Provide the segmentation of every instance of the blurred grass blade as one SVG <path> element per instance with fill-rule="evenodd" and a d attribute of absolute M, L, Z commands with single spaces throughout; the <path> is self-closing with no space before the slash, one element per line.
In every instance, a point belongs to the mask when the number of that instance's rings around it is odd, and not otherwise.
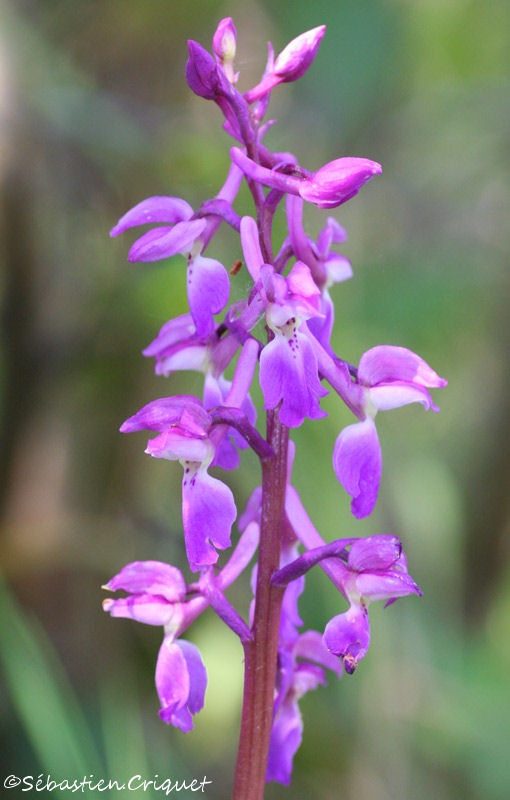
<path fill-rule="evenodd" d="M 47 636 L 35 617 L 27 615 L 21 608 L 0 575 L 0 661 L 13 705 L 40 764 L 54 779 L 77 778 L 90 774 L 101 775 L 103 770 L 89 727 L 69 680 Z"/>
<path fill-rule="evenodd" d="M 133 774 L 139 774 L 145 778 L 151 776 L 151 769 L 148 763 L 144 732 L 142 727 L 141 716 L 135 684 L 130 675 L 123 673 L 122 684 L 117 681 L 109 681 L 102 687 L 100 697 L 101 719 L 107 775 L 115 778 L 120 781 L 128 780 Z M 154 795 L 150 792 L 145 794 L 149 799 Z"/>

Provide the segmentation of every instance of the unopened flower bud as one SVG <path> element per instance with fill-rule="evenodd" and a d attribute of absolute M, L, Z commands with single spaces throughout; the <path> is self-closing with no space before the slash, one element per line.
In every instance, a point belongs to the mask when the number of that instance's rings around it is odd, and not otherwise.
<path fill-rule="evenodd" d="M 274 74 L 278 76 L 282 82 L 290 82 L 299 79 L 307 70 L 313 61 L 321 41 L 326 29 L 326 25 L 322 25 L 303 33 L 291 41 L 278 56 L 274 65 Z"/>
<path fill-rule="evenodd" d="M 221 80 L 217 64 L 213 58 L 201 45 L 191 39 L 188 43 L 189 53 L 189 58 L 186 64 L 185 72 L 187 83 L 194 93 L 203 98 L 216 100 L 222 93 L 221 88 Z"/>
<path fill-rule="evenodd" d="M 364 158 L 345 157 L 329 162 L 301 183 L 299 187 L 299 193 L 304 200 L 314 203 L 320 208 L 332 208 L 338 206 L 357 194 L 361 187 L 375 175 L 382 172 L 382 166 L 374 161 Z"/>
<path fill-rule="evenodd" d="M 213 37 L 213 51 L 219 63 L 224 66 L 233 62 L 236 52 L 236 30 L 234 25 L 232 19 L 229 17 L 220 21 Z"/>

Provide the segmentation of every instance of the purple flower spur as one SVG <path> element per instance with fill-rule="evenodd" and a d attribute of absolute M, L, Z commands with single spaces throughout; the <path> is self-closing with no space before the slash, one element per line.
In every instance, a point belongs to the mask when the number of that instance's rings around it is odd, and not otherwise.
<path fill-rule="evenodd" d="M 317 532 L 290 478 L 295 449 L 290 432 L 327 416 L 321 401 L 338 397 L 354 417 L 340 433 L 333 448 L 333 471 L 351 500 L 352 514 L 359 519 L 371 514 L 378 496 L 382 464 L 381 448 L 375 425 L 376 412 L 415 403 L 438 412 L 430 392 L 447 384 L 422 358 L 404 347 L 379 345 L 364 352 L 356 368 L 334 349 L 335 300 L 345 281 L 353 277 L 353 266 L 340 251 L 348 235 L 335 216 L 326 216 L 316 237 L 305 232 L 308 204 L 330 212 L 355 198 L 373 178 L 380 180 L 382 168 L 374 158 L 341 155 L 311 169 L 290 152 L 273 152 L 263 142 L 274 121 L 265 119 L 272 90 L 305 74 L 316 58 L 326 29 L 322 24 L 296 37 L 275 56 L 271 43 L 259 82 L 242 88 L 242 74 L 235 69 L 239 38 L 231 17 L 219 22 L 209 50 L 193 40 L 188 43 L 187 84 L 198 98 L 215 102 L 223 130 L 232 138 L 229 168 L 222 186 L 194 208 L 184 198 L 158 195 L 139 201 L 111 230 L 112 237 L 143 227 L 129 250 L 128 261 L 148 265 L 160 260 L 172 272 L 182 268 L 188 303 L 176 318 L 161 321 L 143 355 L 154 360 L 155 373 L 167 381 L 159 399 L 150 400 L 120 426 L 123 433 L 151 432 L 145 453 L 164 461 L 179 461 L 182 467 L 182 534 L 191 580 L 174 566 L 157 561 L 133 561 L 103 587 L 118 594 L 103 601 L 109 615 L 163 627 L 163 639 L 156 662 L 155 681 L 162 721 L 190 732 L 205 701 L 207 669 L 196 646 L 184 636 L 196 617 L 212 609 L 238 638 L 244 651 L 244 690 L 233 800 L 261 800 L 267 780 L 288 784 L 305 728 L 299 702 L 306 693 L 325 685 L 329 676 L 352 675 L 367 655 L 370 640 L 369 603 L 422 594 L 409 572 L 401 541 L 391 534 L 340 539 Z M 323 621 L 324 632 L 306 629 L 298 611 L 298 599 L 305 591 L 305 574 L 318 564 L 339 592 L 338 614 Z M 245 484 L 235 479 L 249 449 L 259 458 L 261 477 L 245 504 L 232 492 Z M 253 599 L 237 610 L 226 597 L 227 588 L 251 565 Z M 227 270 L 214 252 L 215 234 L 225 224 L 237 235 Z M 199 395 L 172 394 L 176 371 L 194 371 L 203 376 Z M 239 214 L 237 196 L 244 183 L 251 198 L 253 210 Z M 281 205 L 286 228 L 280 242 L 273 233 L 273 218 Z M 256 395 L 263 398 L 265 433 L 257 429 Z M 230 289 L 242 268 L 244 293 Z M 340 520 L 335 512 L 330 529 L 337 531 Z M 338 691 L 347 691 L 348 680 L 343 680 Z M 176 467 L 161 463 L 161 471 Z"/>

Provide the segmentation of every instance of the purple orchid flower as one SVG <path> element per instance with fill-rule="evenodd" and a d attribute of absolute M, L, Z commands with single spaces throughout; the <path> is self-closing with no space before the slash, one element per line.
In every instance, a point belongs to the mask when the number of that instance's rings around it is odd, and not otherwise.
<path fill-rule="evenodd" d="M 176 567 L 157 561 L 133 562 L 127 565 L 103 587 L 110 591 L 125 590 L 128 597 L 108 598 L 103 601 L 103 609 L 113 617 L 126 618 L 152 625 L 163 625 L 164 635 L 157 662 L 155 681 L 161 705 L 159 716 L 168 724 L 172 724 L 185 732 L 193 728 L 192 716 L 203 708 L 207 676 L 198 648 L 189 642 L 179 638 L 194 620 L 210 605 L 243 641 L 250 635 L 245 623 L 224 597 L 223 592 L 242 572 L 250 562 L 258 545 L 258 527 L 250 524 L 243 533 L 229 560 L 216 577 L 209 568 L 205 569 L 198 584 L 187 589 L 182 573 Z M 195 593 L 187 596 L 193 587 Z"/>
<path fill-rule="evenodd" d="M 182 511 L 186 549 L 191 570 L 196 571 L 205 566 L 216 563 L 218 556 L 215 548 L 224 549 L 230 546 L 231 528 L 237 513 L 232 491 L 223 482 L 210 476 L 207 470 L 214 457 L 215 448 L 209 436 L 212 425 L 212 419 L 198 398 L 191 396 L 177 396 L 152 401 L 120 426 L 121 433 L 143 430 L 159 431 L 159 435 L 149 441 L 146 452 L 155 457 L 180 461 L 184 468 L 182 491 Z"/>
<path fill-rule="evenodd" d="M 157 336 L 143 351 L 143 355 L 147 357 L 154 357 L 156 361 L 155 370 L 156 374 L 168 377 L 172 372 L 180 370 L 194 370 L 206 372 L 211 359 L 210 354 L 212 346 L 217 340 L 216 334 L 203 340 L 197 333 L 191 314 L 183 314 L 166 322 L 160 330 Z"/>
<path fill-rule="evenodd" d="M 376 175 L 382 173 L 382 168 L 380 164 L 370 159 L 347 157 L 338 159 L 328 163 L 312 174 L 309 179 L 305 180 L 300 187 L 300 195 L 305 201 L 314 203 L 321 209 L 333 208 L 345 202 L 355 196 L 363 185 Z"/>
<path fill-rule="evenodd" d="M 350 605 L 348 611 L 334 617 L 327 624 L 324 633 L 324 643 L 333 654 L 341 658 L 347 673 L 352 674 L 367 652 L 370 640 L 370 631 L 367 607 L 371 601 L 386 600 L 386 606 L 400 597 L 412 594 L 422 596 L 422 591 L 408 573 L 407 562 L 400 543 L 397 537 L 380 535 L 354 541 L 350 547 L 346 560 L 347 570 L 343 588 Z"/>
<path fill-rule="evenodd" d="M 274 574 L 272 580 L 275 585 L 285 585 L 302 577 L 314 564 L 336 560 L 336 570 L 331 576 L 335 584 L 350 603 L 348 611 L 336 616 L 326 624 L 323 640 L 329 651 L 341 659 L 347 672 L 351 675 L 366 653 L 371 639 L 367 609 L 370 602 L 385 599 L 387 606 L 398 598 L 411 594 L 423 595 L 421 590 L 408 573 L 407 561 L 398 537 L 386 535 L 377 535 L 363 539 L 342 539 L 310 549 Z"/>
<path fill-rule="evenodd" d="M 103 601 L 103 608 L 113 617 L 124 617 L 152 625 L 163 625 L 165 634 L 158 656 L 155 677 L 156 686 L 161 706 L 159 714 L 162 720 L 187 732 L 193 728 L 192 716 L 203 708 L 207 679 L 206 671 L 198 648 L 190 642 L 176 638 L 177 633 L 187 627 L 186 612 L 186 586 L 181 572 L 175 567 L 157 561 L 131 562 L 103 587 L 112 591 L 123 590 L 130 593 L 127 597 L 115 599 L 109 598 Z"/>
<path fill-rule="evenodd" d="M 377 346 L 366 352 L 360 359 L 356 383 L 361 389 L 363 398 L 362 403 L 365 417 L 362 421 L 349 426 L 342 431 L 336 441 L 333 454 L 333 464 L 336 476 L 344 488 L 352 497 L 351 511 L 358 518 L 363 518 L 372 512 L 377 499 L 381 473 L 382 456 L 374 420 L 377 410 L 387 410 L 415 402 L 422 403 L 426 410 L 440 411 L 432 400 L 427 388 L 440 388 L 447 385 L 447 381 L 439 376 L 426 362 L 413 352 L 405 348 L 393 346 Z"/>
<path fill-rule="evenodd" d="M 273 409 L 281 403 L 280 416 L 281 422 L 289 427 L 298 427 L 307 416 L 315 420 L 327 415 L 319 408 L 319 399 L 328 393 L 321 385 L 318 375 L 316 359 L 309 341 L 300 331 L 301 320 L 318 314 L 320 291 L 313 280 L 309 267 L 298 260 L 286 278 L 278 274 L 271 265 L 264 264 L 257 238 L 255 220 L 245 216 L 241 222 L 241 239 L 246 263 L 264 303 L 267 323 L 275 336 L 263 349 L 260 358 L 260 384 L 264 395 L 265 409 Z"/>

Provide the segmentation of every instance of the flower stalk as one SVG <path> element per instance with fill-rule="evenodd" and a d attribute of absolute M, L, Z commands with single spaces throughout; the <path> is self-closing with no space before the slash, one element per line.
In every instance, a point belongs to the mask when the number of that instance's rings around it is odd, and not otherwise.
<path fill-rule="evenodd" d="M 253 641 L 244 644 L 245 660 L 244 692 L 239 745 L 232 800 L 259 800 L 263 797 L 273 714 L 281 607 L 284 589 L 271 583 L 271 577 L 280 565 L 282 520 L 285 501 L 289 429 L 282 425 L 276 410 L 267 412 L 267 440 L 274 452 L 274 457 L 262 463 L 262 504 L 258 566 L 253 625 Z"/>

